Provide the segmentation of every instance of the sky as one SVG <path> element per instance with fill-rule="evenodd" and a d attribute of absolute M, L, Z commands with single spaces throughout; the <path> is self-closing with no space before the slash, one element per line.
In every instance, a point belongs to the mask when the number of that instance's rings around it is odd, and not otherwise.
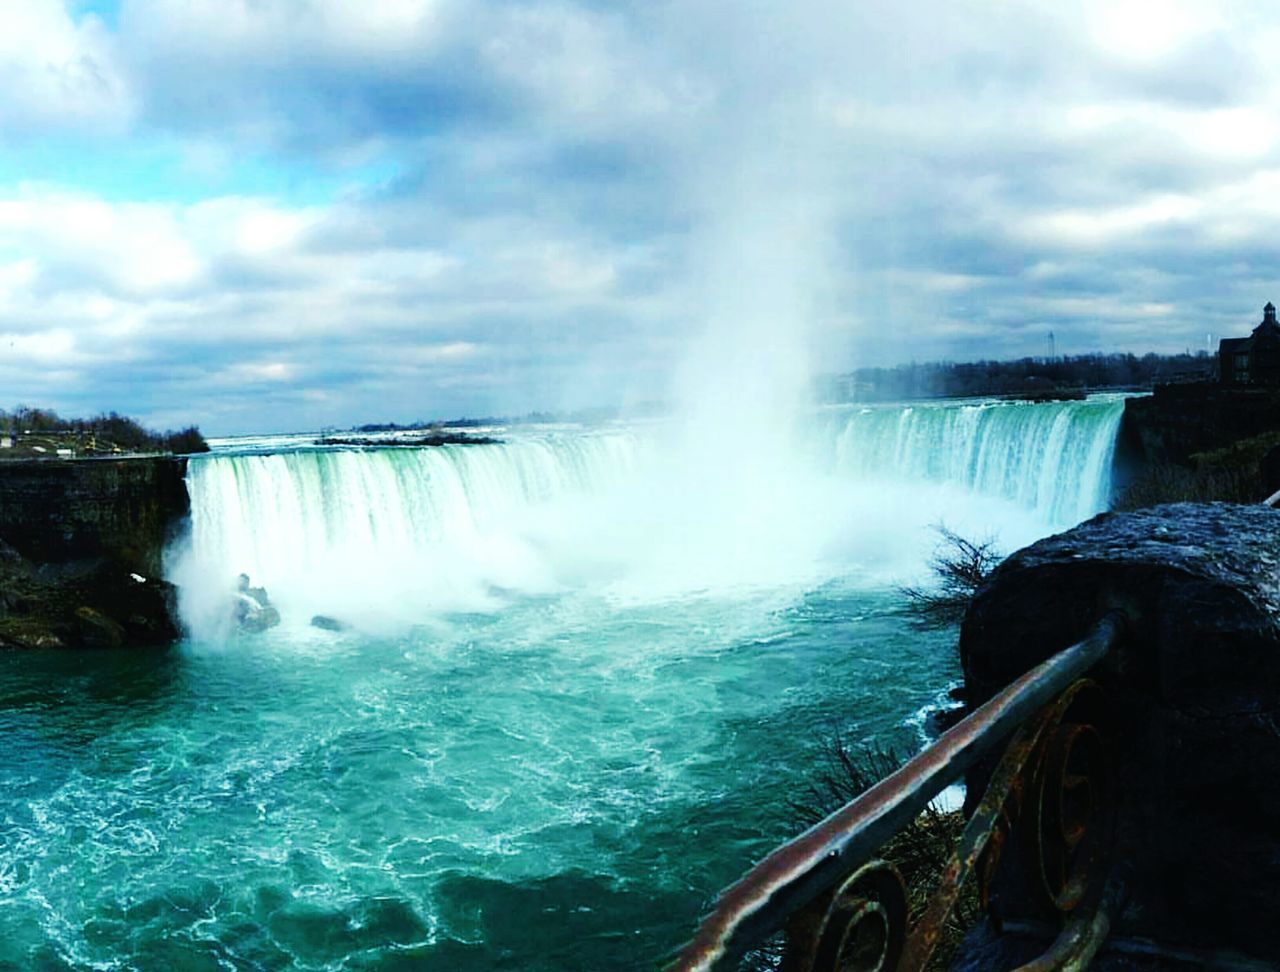
<path fill-rule="evenodd" d="M 659 0 L 0 0 L 0 405 L 45 405 L 73 415 L 116 409 L 163 428 L 197 423 L 209 434 L 312 429 L 365 422 L 637 404 L 667 397 L 710 318 L 733 345 L 736 313 L 759 318 L 736 338 L 765 358 L 803 356 L 815 372 L 913 361 L 1044 355 L 1051 330 L 1059 353 L 1198 350 L 1249 329 L 1280 292 L 1280 22 L 1268 3 L 1059 2 Z"/>

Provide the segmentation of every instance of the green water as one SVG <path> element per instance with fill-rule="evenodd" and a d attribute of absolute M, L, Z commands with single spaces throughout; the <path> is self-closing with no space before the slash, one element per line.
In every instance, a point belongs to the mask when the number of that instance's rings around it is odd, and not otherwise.
<path fill-rule="evenodd" d="M 521 599 L 492 614 L 450 617 L 390 639 L 294 630 L 222 644 L 186 644 L 164 654 L 110 653 L 5 654 L 0 663 L 0 967 L 28 969 L 651 969 L 686 938 L 715 893 L 796 828 L 785 802 L 799 791 L 820 740 L 837 728 L 848 737 L 919 745 L 911 720 L 957 673 L 948 638 L 907 629 L 893 594 L 834 585 L 812 590 L 623 607 L 580 595 Z"/>

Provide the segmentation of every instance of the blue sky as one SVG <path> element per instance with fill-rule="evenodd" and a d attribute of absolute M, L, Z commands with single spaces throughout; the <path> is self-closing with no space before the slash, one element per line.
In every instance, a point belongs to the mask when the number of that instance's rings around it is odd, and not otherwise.
<path fill-rule="evenodd" d="M 323 427 L 367 421 L 636 403 L 666 396 L 691 359 L 716 367 L 697 337 L 709 328 L 771 360 L 800 356 L 816 371 L 935 358 L 1042 354 L 1051 329 L 1060 352 L 1180 350 L 1249 328 L 1266 299 L 1280 299 L 1280 66 L 1280 20 L 1264 3 L 1020 2 L 816 3 L 507 0 L 0 0 L 0 376 L 7 400 L 80 412 L 117 408 L 166 427 L 195 421 L 212 433 Z"/>

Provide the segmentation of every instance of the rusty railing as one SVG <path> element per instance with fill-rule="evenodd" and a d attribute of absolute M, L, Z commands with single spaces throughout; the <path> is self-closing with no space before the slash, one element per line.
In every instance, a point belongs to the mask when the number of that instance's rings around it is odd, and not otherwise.
<path fill-rule="evenodd" d="M 736 969 L 749 952 L 781 937 L 781 969 L 791 972 L 915 972 L 927 967 L 965 882 L 977 871 L 982 901 L 990 908 L 1002 893 L 1038 899 L 1056 920 L 1059 936 L 1043 957 L 1024 967 L 1025 972 L 1085 968 L 1106 935 L 1116 887 L 1106 880 L 1110 791 L 1105 706 L 1098 685 L 1084 677 L 1119 640 L 1125 620 L 1115 611 L 1100 620 L 1086 637 L 1026 673 L 944 734 L 910 762 L 800 836 L 775 850 L 721 896 L 717 905 L 670 967 L 677 972 L 706 972 Z M 874 857 L 887 841 L 914 821 L 945 788 L 984 760 L 994 764 L 985 793 L 974 808 L 928 903 L 910 928 L 906 890 L 896 868 Z"/>

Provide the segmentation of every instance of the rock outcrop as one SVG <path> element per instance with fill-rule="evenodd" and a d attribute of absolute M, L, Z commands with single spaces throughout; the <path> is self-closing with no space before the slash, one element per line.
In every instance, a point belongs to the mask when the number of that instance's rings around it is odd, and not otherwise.
<path fill-rule="evenodd" d="M 1130 895 L 1115 932 L 1208 949 L 1227 947 L 1254 956 L 1280 956 L 1280 925 L 1270 918 L 1280 913 L 1280 512 L 1260 506 L 1176 504 L 1128 514 L 1104 514 L 1068 532 L 1037 543 L 1009 557 L 980 590 L 962 626 L 961 649 L 969 698 L 977 705 L 1021 673 L 1082 636 L 1103 613 L 1120 608 L 1131 620 L 1124 643 L 1113 650 L 1096 675 L 1114 699 L 1115 731 L 1111 743 L 1117 762 L 1120 813 L 1116 856 L 1123 864 Z M 976 793 L 986 786 L 981 771 L 970 781 Z"/>
<path fill-rule="evenodd" d="M 272 604 L 265 587 L 251 585 L 249 575 L 242 573 L 238 579 L 237 588 L 232 601 L 232 612 L 235 623 L 239 630 L 252 633 L 261 633 L 279 624 L 281 619 L 278 609 Z"/>
<path fill-rule="evenodd" d="M 343 632 L 349 630 L 350 626 L 348 623 L 326 615 L 315 615 L 310 620 L 310 625 L 318 629 L 336 632 Z"/>
<path fill-rule="evenodd" d="M 184 478 L 186 459 L 171 457 L 133 459 L 0 461 L 0 647 L 49 648 L 139 647 L 169 644 L 179 637 L 174 587 L 160 579 L 164 549 L 190 513 Z"/>
<path fill-rule="evenodd" d="M 26 460 L 0 462 L 0 537 L 24 557 L 37 563 L 65 563 L 102 557 L 147 577 L 161 576 L 163 550 L 191 509 L 185 483 L 186 458 L 165 456 L 124 459 Z"/>
<path fill-rule="evenodd" d="M 1152 395 L 1127 399 L 1121 429 L 1122 450 L 1149 464 L 1187 464 L 1193 454 L 1214 451 L 1235 442 L 1280 428 L 1280 391 L 1272 389 L 1239 389 L 1206 382 L 1184 385 L 1160 385 Z"/>

